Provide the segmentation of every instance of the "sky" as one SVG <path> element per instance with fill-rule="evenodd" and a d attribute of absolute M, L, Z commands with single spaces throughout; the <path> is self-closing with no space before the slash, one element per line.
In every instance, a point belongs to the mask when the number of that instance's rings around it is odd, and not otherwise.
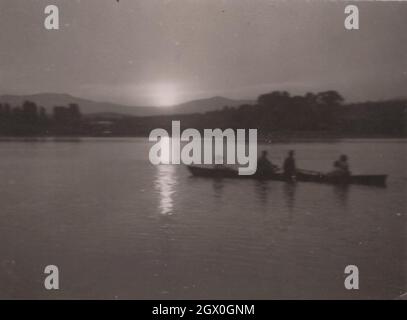
<path fill-rule="evenodd" d="M 224 96 L 237 99 L 256 99 L 258 95 L 275 90 L 286 90 L 294 94 L 302 94 L 309 91 L 337 90 L 349 101 L 378 100 L 407 96 L 407 2 L 359 2 L 360 30 L 346 31 L 344 25 L 346 2 L 336 1 L 204 0 L 82 0 L 0 0 L 0 94 L 29 94 L 46 92 L 65 93 L 84 98 L 130 105 L 168 105 L 215 96 Z M 59 7 L 60 30 L 45 30 L 44 25 L 44 8 L 51 3 Z"/>

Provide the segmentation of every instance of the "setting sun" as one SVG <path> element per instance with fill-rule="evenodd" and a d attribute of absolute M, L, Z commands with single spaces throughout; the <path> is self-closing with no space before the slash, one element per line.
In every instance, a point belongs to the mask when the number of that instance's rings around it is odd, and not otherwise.
<path fill-rule="evenodd" d="M 158 106 L 170 106 L 174 105 L 179 102 L 178 101 L 178 92 L 177 88 L 174 84 L 170 83 L 162 83 L 152 86 L 152 90 L 151 94 L 155 105 Z"/>

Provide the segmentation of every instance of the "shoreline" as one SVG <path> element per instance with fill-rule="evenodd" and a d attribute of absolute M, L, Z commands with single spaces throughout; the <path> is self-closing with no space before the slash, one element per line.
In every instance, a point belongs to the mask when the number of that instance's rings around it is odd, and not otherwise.
<path fill-rule="evenodd" d="M 374 140 L 407 142 L 407 137 L 381 135 L 367 136 L 334 136 L 322 137 L 317 135 L 313 136 L 300 137 L 293 135 L 275 135 L 277 136 L 263 137 L 259 137 L 256 142 L 263 144 L 288 143 L 307 143 L 330 142 L 335 143 L 352 140 L 358 140 L 362 141 L 366 140 L 370 141 Z M 78 136 L 65 136 L 58 135 L 54 136 L 0 136 L 0 142 L 48 142 L 52 141 L 59 142 L 76 142 L 89 139 L 96 140 L 105 140 L 128 139 L 144 139 L 148 140 L 149 137 L 144 135 L 137 136 L 123 135 L 124 136 L 116 135 L 109 135 L 103 136 L 99 135 L 95 136 L 88 135 Z"/>

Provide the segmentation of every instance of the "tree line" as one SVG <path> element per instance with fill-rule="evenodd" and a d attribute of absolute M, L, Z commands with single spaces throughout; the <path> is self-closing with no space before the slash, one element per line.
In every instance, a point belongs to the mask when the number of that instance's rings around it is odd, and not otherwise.
<path fill-rule="evenodd" d="M 185 114 L 121 119 L 114 124 L 112 130 L 119 135 L 147 135 L 155 128 L 161 128 L 171 131 L 171 120 L 180 120 L 182 129 L 195 128 L 202 131 L 206 128 L 232 128 L 236 129 L 243 128 L 256 128 L 260 137 L 264 139 L 271 137 L 285 136 L 304 137 L 365 137 L 377 136 L 394 137 L 407 137 L 407 100 L 397 100 L 344 104 L 344 98 L 337 92 L 332 90 L 316 93 L 307 93 L 303 95 L 291 95 L 285 91 L 276 91 L 259 96 L 255 104 L 236 107 L 226 106 L 220 110 L 208 112 L 204 114 Z"/>
<path fill-rule="evenodd" d="M 30 101 L 26 101 L 20 106 L 11 107 L 8 103 L 0 104 L 0 135 L 7 136 L 36 136 L 59 135 L 79 135 L 84 133 L 83 128 L 82 116 L 78 104 L 69 104 L 67 107 L 63 106 L 55 106 L 51 115 L 48 115 L 46 109 Z"/>
<path fill-rule="evenodd" d="M 195 128 L 202 131 L 206 128 L 235 128 L 254 128 L 258 129 L 259 136 L 264 138 L 281 135 L 318 136 L 347 136 L 351 137 L 372 136 L 406 137 L 407 119 L 407 100 L 397 100 L 344 104 L 344 98 L 337 92 L 332 90 L 316 93 L 307 93 L 303 95 L 291 95 L 285 91 L 276 91 L 260 95 L 254 104 L 235 107 L 225 106 L 223 109 L 204 113 L 141 117 L 126 116 L 122 117 L 101 115 L 83 116 L 77 104 L 71 104 L 66 107 L 54 107 L 50 116 L 44 109 L 29 101 L 24 102 L 22 106 L 12 108 L 7 104 L 0 105 L 0 135 L 19 136 L 41 135 L 112 136 L 148 136 L 151 131 L 156 128 L 171 129 L 171 121 L 180 119 L 182 129 Z"/>

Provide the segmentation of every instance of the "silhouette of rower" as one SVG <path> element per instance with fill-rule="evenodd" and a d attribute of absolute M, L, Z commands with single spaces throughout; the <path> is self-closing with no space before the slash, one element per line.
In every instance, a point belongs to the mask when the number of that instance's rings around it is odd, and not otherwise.
<path fill-rule="evenodd" d="M 294 176 L 295 178 L 296 172 L 296 167 L 294 155 L 294 151 L 292 150 L 291 149 L 288 153 L 288 155 L 285 160 L 283 165 L 284 175 L 285 175 L 287 179 L 292 180 Z"/>
<path fill-rule="evenodd" d="M 257 174 L 262 176 L 265 175 L 274 173 L 278 168 L 276 165 L 272 164 L 272 163 L 267 157 L 267 151 L 263 150 L 260 157 L 258 158 L 257 163 Z"/>
<path fill-rule="evenodd" d="M 349 167 L 348 161 L 348 157 L 345 155 L 341 155 L 339 159 L 334 162 L 334 168 L 332 172 L 331 171 L 331 175 L 338 176 L 349 176 L 351 173 Z"/>

